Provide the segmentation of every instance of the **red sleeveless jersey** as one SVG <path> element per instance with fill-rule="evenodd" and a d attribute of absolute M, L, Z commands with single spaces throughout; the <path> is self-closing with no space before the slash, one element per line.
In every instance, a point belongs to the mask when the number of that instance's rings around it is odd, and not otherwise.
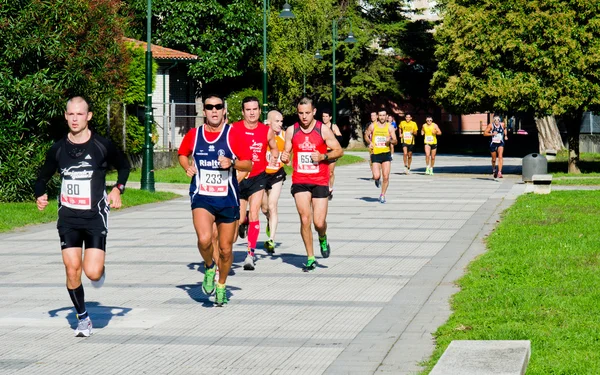
<path fill-rule="evenodd" d="M 268 146 L 268 135 L 269 127 L 261 122 L 258 122 L 257 127 L 253 129 L 248 129 L 244 124 L 244 120 L 233 123 L 234 133 L 234 137 L 243 143 L 245 143 L 252 153 L 252 160 L 253 164 L 252 169 L 248 176 L 249 177 L 253 177 L 265 171 L 267 164 L 266 154 Z"/>
<path fill-rule="evenodd" d="M 324 155 L 327 151 L 327 146 L 322 136 L 321 131 L 322 123 L 317 120 L 314 128 L 308 133 L 304 132 L 298 123 L 294 124 L 294 130 L 292 139 L 293 161 L 293 165 L 292 184 L 308 184 L 325 186 L 329 186 L 329 168 L 327 162 L 323 161 L 316 163 L 312 161 L 311 154 L 314 150 Z"/>

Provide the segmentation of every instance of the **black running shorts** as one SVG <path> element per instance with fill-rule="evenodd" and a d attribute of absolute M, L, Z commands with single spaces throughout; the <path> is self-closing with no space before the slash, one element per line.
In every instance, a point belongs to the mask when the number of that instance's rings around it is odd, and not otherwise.
<path fill-rule="evenodd" d="M 239 185 L 240 193 L 240 199 L 248 200 L 251 195 L 257 192 L 266 188 L 267 180 L 267 176 L 266 172 L 262 172 L 255 176 L 242 180 Z"/>
<path fill-rule="evenodd" d="M 425 146 L 429 146 L 431 149 L 432 150 L 436 150 L 438 145 L 436 144 L 425 144 Z"/>
<path fill-rule="evenodd" d="M 325 185 L 303 184 L 292 184 L 291 191 L 292 195 L 301 192 L 310 192 L 313 198 L 328 198 L 329 194 L 330 194 L 329 190 L 329 186 Z"/>
<path fill-rule="evenodd" d="M 69 248 L 95 248 L 106 251 L 106 243 L 107 231 L 105 227 L 92 226 L 88 228 L 74 228 L 62 226 L 58 228 L 59 236 L 62 250 Z"/>
<path fill-rule="evenodd" d="M 414 146 L 414 144 L 401 143 L 403 148 L 406 147 L 408 152 L 413 152 Z"/>
<path fill-rule="evenodd" d="M 371 154 L 371 162 L 374 163 L 392 162 L 391 152 L 387 152 L 385 153 L 375 154 Z"/>
<path fill-rule="evenodd" d="M 280 182 L 282 182 L 286 180 L 286 175 L 287 175 L 283 167 L 276 172 L 272 174 L 267 174 L 267 180 L 265 188 L 266 191 L 271 190 L 274 185 Z"/>

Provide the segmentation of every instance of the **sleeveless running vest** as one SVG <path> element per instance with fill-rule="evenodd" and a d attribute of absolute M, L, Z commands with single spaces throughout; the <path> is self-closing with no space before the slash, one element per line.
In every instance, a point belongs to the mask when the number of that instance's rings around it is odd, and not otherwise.
<path fill-rule="evenodd" d="M 504 129 L 501 123 L 496 126 L 494 122 L 492 125 L 491 133 L 495 132 L 499 133 L 497 134 L 492 136 L 491 143 L 491 145 L 498 144 L 503 144 L 504 142 Z"/>
<path fill-rule="evenodd" d="M 279 169 L 283 167 L 283 165 L 281 162 L 281 154 L 284 148 L 285 142 L 284 134 L 283 131 L 278 135 L 275 135 L 275 138 L 279 152 L 279 156 L 277 162 L 277 167 L 273 168 L 269 166 L 271 155 L 270 147 L 268 148 L 266 157 L 267 165 L 265 170 L 267 174 L 272 174 L 276 173 Z"/>
<path fill-rule="evenodd" d="M 198 173 L 193 178 L 190 187 L 190 194 L 194 199 L 197 195 L 204 201 L 214 207 L 230 207 L 239 206 L 239 199 L 238 195 L 239 189 L 235 169 L 231 167 L 227 169 L 220 168 L 218 160 L 219 155 L 231 159 L 235 159 L 229 140 L 229 133 L 232 131 L 230 125 L 225 124 L 222 129 L 218 138 L 211 142 L 207 141 L 204 135 L 205 130 L 204 125 L 198 128 L 196 133 L 196 137 L 193 148 L 193 159 Z"/>
<path fill-rule="evenodd" d="M 424 143 L 426 144 L 433 145 L 437 144 L 437 137 L 435 133 L 434 134 L 435 128 L 435 124 L 433 123 L 430 125 L 425 124 L 423 125 L 424 137 Z"/>
<path fill-rule="evenodd" d="M 306 134 L 298 123 L 294 124 L 292 141 L 293 159 L 293 165 L 292 184 L 309 184 L 314 185 L 329 186 L 329 170 L 328 163 L 324 161 L 316 163 L 312 161 L 311 153 L 316 151 L 322 154 L 327 153 L 327 147 L 321 132 L 322 123 L 317 120 L 314 128 Z"/>
<path fill-rule="evenodd" d="M 380 127 L 376 121 L 373 126 L 374 126 L 372 137 L 372 141 L 374 146 L 373 149 L 373 154 L 379 154 L 386 153 L 391 151 L 389 145 L 386 145 L 387 138 L 390 137 L 389 127 L 392 126 L 386 122 L 383 127 Z"/>

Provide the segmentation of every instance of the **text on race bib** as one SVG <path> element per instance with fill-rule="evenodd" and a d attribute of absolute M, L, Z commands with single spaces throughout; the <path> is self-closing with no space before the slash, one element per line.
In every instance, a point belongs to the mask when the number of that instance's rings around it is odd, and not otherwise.
<path fill-rule="evenodd" d="M 311 156 L 312 152 L 297 152 L 297 162 L 296 171 L 301 173 L 312 174 L 319 172 L 319 167 L 318 163 L 313 161 Z"/>
<path fill-rule="evenodd" d="M 502 141 L 502 134 L 497 134 L 492 137 L 492 142 L 495 143 L 501 143 Z"/>
<path fill-rule="evenodd" d="M 407 141 L 411 141 L 413 137 L 413 134 L 410 132 L 409 131 L 405 131 L 403 134 L 404 139 Z"/>
<path fill-rule="evenodd" d="M 199 194 L 203 195 L 212 196 L 228 196 L 229 176 L 229 170 L 209 170 L 201 169 L 199 176 L 200 181 L 199 188 Z"/>
<path fill-rule="evenodd" d="M 86 210 L 91 209 L 91 180 L 67 180 L 63 179 L 61 186 L 60 201 L 62 205 L 74 209 Z"/>
<path fill-rule="evenodd" d="M 376 136 L 375 139 L 375 146 L 378 147 L 386 147 L 387 137 L 383 136 Z"/>
<path fill-rule="evenodd" d="M 432 143 L 434 142 L 434 138 L 433 135 L 428 135 L 426 136 L 425 137 L 425 143 Z"/>

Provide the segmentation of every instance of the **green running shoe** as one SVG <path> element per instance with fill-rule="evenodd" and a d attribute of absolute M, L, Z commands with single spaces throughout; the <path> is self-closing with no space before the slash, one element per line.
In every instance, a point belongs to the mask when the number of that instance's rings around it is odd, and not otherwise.
<path fill-rule="evenodd" d="M 222 307 L 223 305 L 228 303 L 228 300 L 226 294 L 226 288 L 224 285 L 222 288 L 217 286 L 216 289 L 216 294 L 215 303 L 217 307 Z"/>
<path fill-rule="evenodd" d="M 271 235 L 270 230 L 269 221 L 267 221 L 266 229 L 266 233 L 267 237 L 269 237 L 270 239 Z"/>
<path fill-rule="evenodd" d="M 309 272 L 313 271 L 316 267 L 318 263 L 314 260 L 308 260 L 306 264 L 303 264 L 303 272 Z"/>
<path fill-rule="evenodd" d="M 204 279 L 202 285 L 202 289 L 205 294 L 210 296 L 214 293 L 215 289 L 216 264 L 213 263 L 213 267 L 211 268 L 206 268 L 206 265 L 205 268 Z"/>
<path fill-rule="evenodd" d="M 321 254 L 323 258 L 328 258 L 330 255 L 330 246 L 327 240 L 327 236 L 325 234 L 325 236 L 322 240 L 319 238 Z"/>
<path fill-rule="evenodd" d="M 268 254 L 272 255 L 276 252 L 274 251 L 275 247 L 275 244 L 273 240 L 269 239 L 270 240 L 265 241 L 264 246 Z"/>

